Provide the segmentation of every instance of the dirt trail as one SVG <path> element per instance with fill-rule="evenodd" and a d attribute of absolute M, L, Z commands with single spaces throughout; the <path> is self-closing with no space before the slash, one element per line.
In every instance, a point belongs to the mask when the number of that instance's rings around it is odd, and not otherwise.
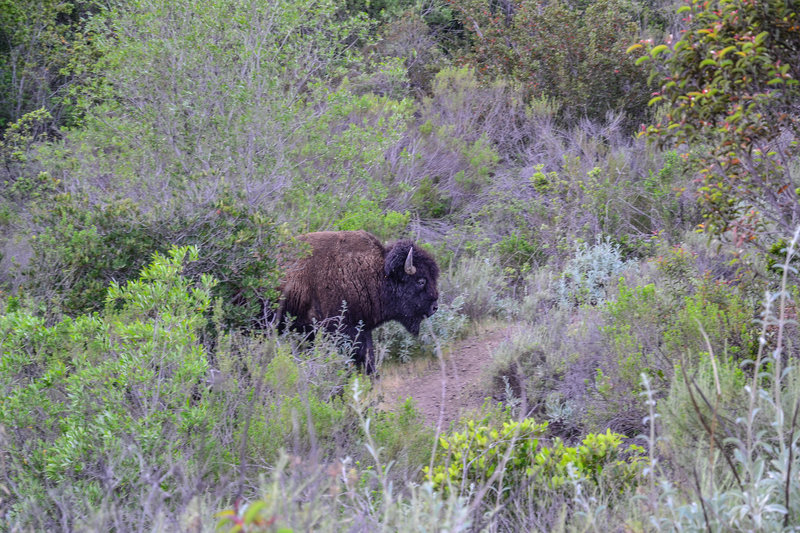
<path fill-rule="evenodd" d="M 493 353 L 502 343 L 510 338 L 513 331 L 512 326 L 479 333 L 456 343 L 444 357 L 445 371 L 444 375 L 439 361 L 434 359 L 424 363 L 399 365 L 385 373 L 379 382 L 378 391 L 383 397 L 383 408 L 393 410 L 409 397 L 414 399 L 418 409 L 430 425 L 434 427 L 439 423 L 441 416 L 441 429 L 446 429 L 452 421 L 458 420 L 460 415 L 480 408 L 485 398 L 491 394 L 488 380 L 485 371 L 491 362 Z"/>

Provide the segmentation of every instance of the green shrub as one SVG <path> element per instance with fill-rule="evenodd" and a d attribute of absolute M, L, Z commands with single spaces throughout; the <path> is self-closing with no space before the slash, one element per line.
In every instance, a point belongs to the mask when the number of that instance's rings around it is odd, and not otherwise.
<path fill-rule="evenodd" d="M 35 296 L 49 300 L 55 311 L 60 304 L 66 313 L 72 316 L 102 309 L 105 293 L 112 280 L 124 281 L 135 278 L 140 270 L 155 252 L 164 252 L 168 245 L 158 242 L 156 235 L 140 222 L 141 213 L 137 205 L 130 201 L 124 200 L 92 211 L 86 202 L 76 201 L 69 195 L 60 195 L 42 215 L 40 222 L 42 230 L 30 240 L 34 254 L 25 272 L 27 289 Z"/>
<path fill-rule="evenodd" d="M 428 480 L 433 482 L 435 488 L 444 492 L 466 493 L 474 485 L 481 487 L 489 481 L 497 469 L 502 478 L 509 477 L 500 481 L 492 480 L 498 487 L 518 483 L 534 474 L 535 457 L 539 449 L 539 439 L 544 433 L 547 427 L 546 423 L 538 424 L 531 418 L 518 422 L 504 422 L 501 429 L 496 429 L 477 423 L 473 420 L 468 421 L 464 432 L 455 432 L 446 436 L 440 437 L 439 444 L 441 451 L 432 469 L 426 467 L 424 471 Z"/>
<path fill-rule="evenodd" d="M 443 293 L 462 296 L 463 300 L 461 311 L 472 320 L 498 315 L 504 311 L 503 305 L 508 281 L 494 257 L 467 257 L 461 259 L 440 281 Z"/>
<path fill-rule="evenodd" d="M 386 151 L 400 140 L 413 109 L 410 100 L 396 100 L 371 94 L 355 95 L 345 82 L 334 92 L 320 86 L 317 96 L 321 110 L 297 130 L 296 148 L 291 155 L 299 162 L 295 171 L 293 182 L 281 191 L 279 206 L 293 215 L 290 220 L 301 221 L 298 232 L 325 230 L 334 227 L 341 229 L 366 229 L 374 231 L 381 237 L 392 235 L 405 228 L 409 215 L 399 211 L 386 210 L 385 205 L 395 191 L 394 174 L 387 168 Z"/>
<path fill-rule="evenodd" d="M 658 403 L 658 410 L 664 432 L 669 435 L 669 453 L 674 454 L 671 458 L 671 462 L 688 470 L 695 466 L 699 454 L 706 455 L 709 451 L 709 441 L 702 422 L 709 424 L 715 414 L 743 412 L 747 410 L 747 396 L 745 388 L 748 384 L 748 378 L 735 358 L 719 354 L 710 355 L 706 352 L 695 356 L 696 361 L 676 365 L 668 392 Z M 718 429 L 728 435 L 733 435 L 732 428 L 720 425 Z M 717 417 L 717 423 L 727 425 L 729 421 L 726 417 Z M 714 403 L 710 405 L 700 399 L 701 395 Z M 721 396 L 717 398 L 717 391 L 721 392 Z M 717 359 L 712 362 L 712 356 Z"/>
<path fill-rule="evenodd" d="M 344 389 L 347 377 L 343 371 L 347 354 L 341 354 L 334 337 L 317 334 L 313 350 L 298 353 L 295 347 L 270 341 L 249 343 L 251 350 L 245 361 L 245 371 L 226 373 L 227 379 L 236 380 L 226 386 L 243 386 L 252 388 L 252 397 L 247 414 L 241 418 L 250 422 L 236 425 L 236 431 L 241 432 L 236 439 L 246 444 L 246 458 L 256 464 L 269 464 L 277 460 L 283 450 L 303 458 L 313 451 L 320 459 L 331 459 L 346 453 L 357 432 L 346 399 L 336 392 Z M 230 370 L 236 362 L 230 360 L 241 356 L 238 354 L 226 354 L 221 357 L 221 366 Z M 236 377 L 251 375 L 252 381 L 239 382 Z M 337 370 L 333 376 L 326 371 L 328 366 L 335 366 Z M 313 384 L 309 379 L 313 374 L 316 378 Z"/>
<path fill-rule="evenodd" d="M 696 255 L 682 245 L 674 245 L 663 250 L 654 260 L 658 272 L 661 276 L 661 280 L 666 284 L 672 294 L 677 298 L 683 297 L 691 292 L 697 273 L 697 269 L 695 263 Z"/>
<path fill-rule="evenodd" d="M 30 180 L 25 171 L 26 164 L 31 162 L 30 152 L 35 143 L 44 137 L 40 131 L 44 129 L 43 123 L 52 118 L 49 112 L 42 108 L 28 113 L 6 127 L 0 137 L 0 189 L 12 199 L 17 200 L 28 197 L 31 187 L 26 180 Z"/>
<path fill-rule="evenodd" d="M 450 212 L 452 201 L 450 197 L 437 186 L 438 180 L 428 177 L 424 177 L 415 188 L 411 199 L 411 203 L 423 218 L 442 218 Z"/>
<path fill-rule="evenodd" d="M 688 499 L 675 478 L 663 472 L 651 481 L 650 515 L 648 521 L 656 529 L 666 531 L 701 530 L 729 530 L 790 531 L 800 513 L 800 485 L 795 473 L 800 466 L 800 459 L 797 453 L 800 374 L 793 358 L 788 357 L 797 338 L 794 320 L 787 318 L 794 306 L 789 296 L 795 291 L 788 286 L 788 267 L 777 291 L 767 291 L 761 316 L 758 349 L 746 366 L 721 352 L 700 354 L 681 366 L 669 394 L 658 406 L 664 422 L 661 427 L 651 415 L 650 446 L 654 446 L 657 437 L 672 459 L 671 464 L 679 474 L 693 475 L 695 490 Z M 787 249 L 783 267 L 793 263 L 800 232 L 799 228 Z M 665 428 L 664 435 L 656 436 L 656 429 Z"/>
<path fill-rule="evenodd" d="M 662 167 L 656 171 L 650 170 L 643 184 L 646 191 L 652 198 L 651 205 L 658 214 L 658 219 L 662 222 L 659 228 L 654 228 L 676 238 L 685 218 L 690 221 L 699 219 L 695 208 L 682 198 L 684 190 L 684 183 L 683 176 L 688 173 L 688 166 L 683 157 L 673 150 L 662 153 Z"/>
<path fill-rule="evenodd" d="M 784 148 L 774 148 L 786 131 L 796 132 L 797 122 L 793 110 L 800 92 L 799 69 L 796 52 L 800 39 L 796 4 L 773 0 L 756 4 L 725 0 L 689 3 L 680 7 L 686 26 L 679 36 L 662 43 L 645 40 L 630 48 L 643 52 L 636 63 L 648 62 L 658 87 L 651 101 L 666 106 L 663 118 L 647 128 L 647 135 L 662 146 L 691 146 L 692 163 L 699 176 L 692 185 L 704 218 L 703 229 L 742 248 L 754 245 L 766 248 L 777 238 L 792 233 L 797 224 L 796 179 L 791 171 L 798 157 L 798 144 L 791 139 Z"/>
<path fill-rule="evenodd" d="M 455 143 L 455 147 L 469 163 L 468 169 L 458 171 L 454 176 L 455 182 L 468 194 L 478 192 L 487 185 L 499 161 L 499 154 L 492 146 L 485 133 L 471 144 L 457 142 L 457 138 L 450 137 L 446 128 L 439 134 Z"/>
<path fill-rule="evenodd" d="M 641 431 L 642 420 L 646 411 L 641 379 L 642 374 L 647 375 L 654 390 L 660 394 L 667 389 L 672 373 L 673 365 L 678 359 L 665 352 L 663 345 L 663 335 L 677 309 L 657 286 L 652 283 L 631 287 L 623 277 L 618 280 L 616 299 L 607 301 L 601 310 L 602 323 L 601 327 L 603 351 L 595 364 L 591 388 L 592 400 L 586 418 L 589 428 L 604 427 L 613 422 L 613 428 L 634 437 Z"/>
<path fill-rule="evenodd" d="M 58 187 L 58 181 L 45 171 L 35 156 L 37 146 L 45 137 L 41 132 L 44 128 L 44 123 L 52 117 L 43 108 L 23 115 L 19 120 L 7 126 L 0 136 L 0 286 L 10 286 L 15 289 L 18 282 L 12 274 L 17 264 L 27 253 L 27 237 L 21 229 L 28 218 L 31 205 L 37 203 L 49 204 Z"/>
<path fill-rule="evenodd" d="M 459 296 L 449 303 L 441 303 L 436 313 L 427 319 L 421 328 L 420 335 L 416 337 L 407 332 L 403 326 L 393 321 L 385 324 L 376 329 L 374 336 L 380 358 L 393 358 L 405 363 L 413 357 L 433 356 L 437 346 L 442 346 L 450 343 L 461 337 L 467 326 L 467 317 L 461 312 L 464 305 L 464 296 Z"/>
<path fill-rule="evenodd" d="M 196 245 L 203 250 L 197 261 L 186 266 L 186 275 L 197 278 L 202 274 L 212 274 L 219 281 L 212 294 L 222 302 L 225 326 L 252 327 L 269 300 L 274 299 L 277 283 L 278 229 L 263 212 L 230 195 L 222 195 L 214 202 L 188 213 L 157 209 L 146 211 L 128 198 L 101 205 L 91 205 L 84 199 L 62 195 L 39 216 L 41 231 L 31 241 L 33 256 L 25 271 L 27 292 L 48 303 L 50 315 L 58 317 L 59 310 L 71 316 L 101 310 L 106 288 L 113 280 L 119 283 L 133 279 L 154 253 L 164 253 L 172 245 Z"/>
<path fill-rule="evenodd" d="M 506 235 L 492 247 L 499 256 L 501 263 L 504 267 L 504 272 L 508 275 L 512 275 L 521 278 L 531 271 L 532 268 L 544 262 L 544 253 L 540 246 L 531 235 L 529 236 L 517 230 L 513 230 L 510 234 Z"/>
<path fill-rule="evenodd" d="M 172 464 L 177 460 L 201 460 L 220 451 L 194 446 L 207 438 L 213 425 L 207 413 L 206 390 L 202 383 L 208 369 L 207 358 L 198 338 L 205 325 L 204 311 L 210 306 L 213 280 L 205 275 L 197 286 L 180 275 L 184 259 L 197 259 L 196 248 L 174 248 L 168 257 L 157 255 L 139 278 L 123 285 L 111 283 L 102 313 L 64 320 L 48 328 L 42 319 L 20 310 L 0 316 L 0 337 L 3 346 L 0 361 L 0 426 L 3 430 L 4 479 L 14 479 L 19 489 L 13 496 L 10 514 L 21 524 L 46 526 L 58 523 L 59 501 L 81 501 L 69 511 L 69 520 L 74 520 L 81 504 L 90 508 L 100 505 L 109 492 L 120 490 L 119 499 L 136 498 L 145 474 L 161 477 L 164 490 L 170 490 L 178 477 Z"/>
<path fill-rule="evenodd" d="M 455 11 L 472 41 L 469 59 L 481 75 L 491 79 L 502 78 L 512 80 L 523 87 L 528 99 L 550 97 L 559 107 L 563 117 L 574 122 L 586 116 L 595 119 L 604 119 L 609 110 L 628 112 L 637 122 L 645 109 L 649 95 L 644 72 L 634 66 L 634 60 L 625 52 L 637 33 L 636 15 L 629 5 L 615 0 L 605 0 L 584 5 L 561 2 L 531 2 L 515 5 L 510 3 L 493 5 L 488 9 L 484 2 L 472 1 L 458 3 Z"/>
<path fill-rule="evenodd" d="M 530 417 L 519 422 L 509 421 L 497 429 L 471 421 L 467 422 L 466 430 L 442 437 L 439 443 L 441 451 L 432 470 L 425 468 L 425 472 L 436 488 L 445 492 L 454 491 L 460 494 L 490 487 L 493 493 L 505 498 L 520 490 L 535 502 L 538 495 L 552 491 L 569 490 L 571 480 L 579 479 L 594 485 L 612 488 L 620 494 L 636 487 L 639 475 L 646 461 L 642 448 L 634 445 L 623 448 L 622 436 L 611 432 L 587 435 L 578 447 L 567 446 L 558 439 L 548 446 L 539 442 L 547 427 L 547 423 L 537 423 Z"/>
<path fill-rule="evenodd" d="M 628 420 L 632 432 L 646 413 L 640 375 L 647 374 L 651 389 L 661 396 L 670 390 L 676 364 L 692 368 L 711 351 L 722 357 L 741 361 L 753 358 L 758 348 L 756 325 L 752 322 L 753 310 L 740 290 L 722 281 L 715 281 L 707 277 L 698 283 L 694 295 L 681 296 L 651 283 L 631 288 L 624 279 L 620 279 L 616 299 L 606 303 L 603 309 L 605 324 L 601 327 L 607 352 L 597 365 L 593 388 L 596 395 L 590 418 L 602 427 L 606 420 Z M 681 254 L 674 260 L 683 265 Z"/>
<path fill-rule="evenodd" d="M 604 302 L 608 295 L 608 284 L 628 267 L 629 263 L 623 260 L 618 246 L 606 240 L 591 246 L 585 243 L 578 243 L 573 258 L 568 261 L 558 282 L 557 290 L 560 305 L 565 306 L 588 304 L 595 305 Z"/>
<path fill-rule="evenodd" d="M 83 32 L 87 20 L 98 7 L 98 3 L 93 0 L 3 0 L 0 4 L 0 33 L 3 37 L 3 46 L 0 53 L 0 129 L 38 108 L 47 112 L 49 124 L 44 125 L 54 130 L 72 120 L 71 109 L 67 95 L 71 86 L 80 78 L 80 72 L 73 67 L 89 59 L 83 56 L 84 47 L 82 41 L 85 37 Z"/>
<path fill-rule="evenodd" d="M 334 225 L 334 229 L 347 231 L 356 230 L 364 230 L 374 234 L 384 241 L 393 237 L 404 233 L 410 220 L 410 213 L 407 211 L 403 213 L 391 210 L 383 211 L 375 200 L 369 200 L 362 198 L 358 204 L 352 206 Z"/>
<path fill-rule="evenodd" d="M 430 458 L 434 440 L 433 431 L 424 421 L 413 400 L 409 397 L 399 408 L 396 412 L 389 412 L 377 410 L 370 410 L 370 430 L 376 444 L 381 449 L 384 460 L 391 460 L 393 464 L 394 475 L 401 473 L 408 479 L 418 473 L 419 466 L 426 463 Z"/>
<path fill-rule="evenodd" d="M 755 306 L 742 295 L 742 291 L 723 280 L 714 280 L 707 276 L 698 282 L 697 292 L 693 295 L 685 297 L 681 307 L 669 322 L 669 326 L 664 333 L 664 343 L 669 352 L 676 355 L 702 353 L 710 350 L 738 360 L 754 359 L 758 348 L 758 338 L 757 325 L 753 320 Z"/>
<path fill-rule="evenodd" d="M 602 330 L 609 340 L 613 352 L 620 362 L 625 362 L 620 365 L 628 370 L 624 373 L 625 381 L 632 385 L 639 381 L 641 372 L 653 372 L 655 368 L 648 370 L 647 360 L 652 366 L 655 362 L 652 358 L 660 344 L 659 337 L 666 327 L 667 321 L 663 316 L 673 310 L 662 303 L 662 295 L 653 283 L 636 287 L 628 287 L 624 278 L 620 278 L 618 285 L 618 292 L 616 300 L 608 302 L 604 309 L 608 324 Z M 671 363 L 667 361 L 667 368 L 671 368 Z M 656 338 L 648 338 L 651 334 Z"/>
<path fill-rule="evenodd" d="M 326 402 L 307 392 L 294 392 L 284 395 L 274 395 L 268 391 L 261 399 L 267 402 L 254 410 L 248 433 L 244 439 L 248 447 L 247 454 L 250 459 L 260 464 L 270 464 L 277 459 L 281 450 L 287 450 L 298 456 L 306 456 L 313 452 L 319 454 L 321 459 L 330 459 L 346 454 L 346 450 L 352 446 L 355 432 L 352 415 L 347 406 L 341 398 L 334 398 Z"/>

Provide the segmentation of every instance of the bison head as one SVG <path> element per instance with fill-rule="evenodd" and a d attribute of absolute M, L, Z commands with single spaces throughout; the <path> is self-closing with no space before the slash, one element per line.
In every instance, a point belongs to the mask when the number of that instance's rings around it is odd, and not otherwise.
<path fill-rule="evenodd" d="M 418 335 L 421 321 L 435 313 L 438 308 L 438 296 L 437 283 L 439 271 L 436 262 L 427 252 L 413 245 L 412 241 L 404 240 L 396 243 L 388 249 L 385 259 L 384 269 L 385 279 L 383 303 L 386 313 L 390 318 L 399 321 L 411 334 Z"/>

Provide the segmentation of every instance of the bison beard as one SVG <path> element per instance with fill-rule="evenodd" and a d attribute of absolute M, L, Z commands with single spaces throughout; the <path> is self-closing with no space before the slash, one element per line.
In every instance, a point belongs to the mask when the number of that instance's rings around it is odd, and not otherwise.
<path fill-rule="evenodd" d="M 437 310 L 438 293 L 437 289 L 438 267 L 434 259 L 410 240 L 401 240 L 385 248 L 374 235 L 364 231 L 313 232 L 301 236 L 297 239 L 310 245 L 311 254 L 290 266 L 280 289 L 282 296 L 278 312 L 279 330 L 284 329 L 287 316 L 295 317 L 289 327 L 309 334 L 316 323 L 332 331 L 340 327 L 346 335 L 352 339 L 356 348 L 355 361 L 368 375 L 375 371 L 374 349 L 371 331 L 388 320 L 398 320 L 411 334 L 418 335 L 421 321 Z M 341 315 L 343 302 L 347 303 L 346 310 L 341 322 L 333 319 Z"/>

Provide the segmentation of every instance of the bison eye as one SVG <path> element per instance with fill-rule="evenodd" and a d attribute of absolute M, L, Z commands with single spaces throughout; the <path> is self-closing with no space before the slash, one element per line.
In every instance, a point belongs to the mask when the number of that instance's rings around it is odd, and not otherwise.
<path fill-rule="evenodd" d="M 417 285 L 420 287 L 424 287 L 426 283 L 426 279 L 424 278 L 419 278 L 417 281 Z"/>

